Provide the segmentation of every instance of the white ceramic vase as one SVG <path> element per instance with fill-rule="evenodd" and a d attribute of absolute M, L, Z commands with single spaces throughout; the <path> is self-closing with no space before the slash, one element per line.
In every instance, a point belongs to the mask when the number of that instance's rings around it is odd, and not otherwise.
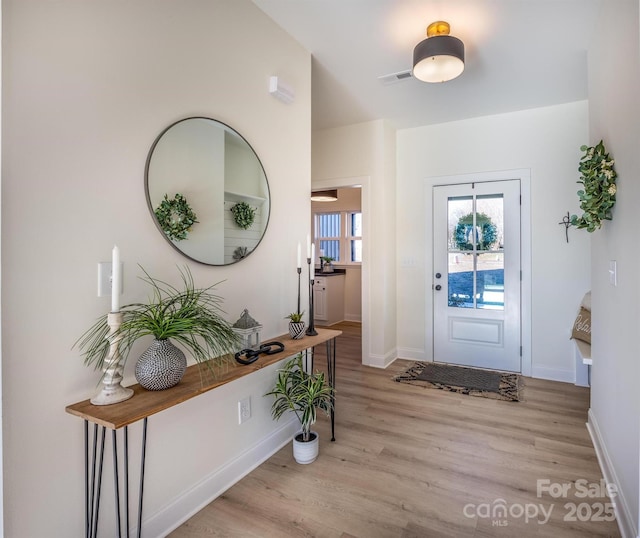
<path fill-rule="evenodd" d="M 319 450 L 319 437 L 317 432 L 311 431 L 311 440 L 307 442 L 301 441 L 302 437 L 302 432 L 300 431 L 293 437 L 293 455 L 297 463 L 302 464 L 309 464 L 316 460 Z"/>

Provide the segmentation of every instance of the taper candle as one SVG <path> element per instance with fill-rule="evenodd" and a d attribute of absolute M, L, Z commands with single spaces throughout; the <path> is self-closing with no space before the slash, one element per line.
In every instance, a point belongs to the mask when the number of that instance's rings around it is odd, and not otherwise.
<path fill-rule="evenodd" d="M 307 258 L 310 259 L 311 257 L 310 234 L 307 234 L 307 239 L 306 237 L 307 243 Z"/>
<path fill-rule="evenodd" d="M 310 268 L 311 273 L 310 274 L 310 280 L 314 280 L 315 276 L 315 244 L 311 244 L 311 253 L 310 257 L 311 261 Z"/>
<path fill-rule="evenodd" d="M 112 301 L 111 312 L 119 312 L 120 308 L 120 292 L 121 284 L 120 261 L 120 252 L 118 247 L 114 246 L 112 253 Z"/>
<path fill-rule="evenodd" d="M 301 268 L 302 267 L 301 260 L 301 246 L 300 242 L 298 242 L 297 247 L 297 268 Z"/>

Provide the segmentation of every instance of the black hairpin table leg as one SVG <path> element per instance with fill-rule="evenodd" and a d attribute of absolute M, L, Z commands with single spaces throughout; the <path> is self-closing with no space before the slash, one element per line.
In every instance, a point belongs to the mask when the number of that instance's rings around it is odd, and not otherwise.
<path fill-rule="evenodd" d="M 330 413 L 331 421 L 331 430 L 332 436 L 331 441 L 335 442 L 335 380 L 336 358 L 336 339 L 333 338 L 326 341 L 327 367 L 329 384 L 331 388 L 331 393 L 332 405 Z"/>

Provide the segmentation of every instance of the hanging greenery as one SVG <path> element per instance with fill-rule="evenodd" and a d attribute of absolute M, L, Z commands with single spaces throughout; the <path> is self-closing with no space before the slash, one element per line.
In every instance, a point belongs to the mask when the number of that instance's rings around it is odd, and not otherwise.
<path fill-rule="evenodd" d="M 488 250 L 497 240 L 497 227 L 492 222 L 489 216 L 483 213 L 476 213 L 476 227 L 474 235 L 473 220 L 473 213 L 469 213 L 459 219 L 455 229 L 455 240 L 457 248 L 461 250 L 473 250 L 473 245 L 476 241 L 478 250 Z"/>
<path fill-rule="evenodd" d="M 155 211 L 155 215 L 161 228 L 170 239 L 176 241 L 180 241 L 185 239 L 193 224 L 198 223 L 197 216 L 188 203 L 185 197 L 178 192 L 173 199 L 169 200 L 168 195 L 165 195 L 163 200 Z"/>
<path fill-rule="evenodd" d="M 614 169 L 614 160 L 610 158 L 601 140 L 596 146 L 590 147 L 583 145 L 580 149 L 585 153 L 580 161 L 578 169 L 582 177 L 576 182 L 581 184 L 585 187 L 577 192 L 583 213 L 579 218 L 576 214 L 571 216 L 571 224 L 579 228 L 585 228 L 590 233 L 602 227 L 602 220 L 612 220 L 612 209 L 615 205 L 617 188 L 615 183 L 617 175 Z"/>
<path fill-rule="evenodd" d="M 256 210 L 250 206 L 245 202 L 239 202 L 230 208 L 230 209 L 233 214 L 236 224 L 241 228 L 246 230 L 253 224 L 255 217 Z"/>

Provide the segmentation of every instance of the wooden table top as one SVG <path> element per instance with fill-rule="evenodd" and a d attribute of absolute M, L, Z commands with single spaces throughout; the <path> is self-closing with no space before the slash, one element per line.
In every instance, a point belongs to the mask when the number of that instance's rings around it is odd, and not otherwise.
<path fill-rule="evenodd" d="M 135 392 L 130 399 L 116 404 L 97 406 L 86 400 L 67 406 L 66 412 L 111 429 L 121 428 L 207 392 L 227 383 L 245 376 L 300 352 L 324 343 L 340 335 L 342 331 L 317 328 L 318 336 L 305 336 L 298 340 L 294 340 L 287 334 L 268 340 L 281 342 L 285 347 L 284 351 L 271 355 L 260 355 L 257 361 L 249 365 L 241 365 L 232 359 L 228 366 L 216 368 L 217 375 L 214 379 L 211 373 L 197 364 L 188 367 L 183 379 L 175 386 L 169 389 L 160 391 L 149 391 L 136 384 L 129 387 Z"/>

